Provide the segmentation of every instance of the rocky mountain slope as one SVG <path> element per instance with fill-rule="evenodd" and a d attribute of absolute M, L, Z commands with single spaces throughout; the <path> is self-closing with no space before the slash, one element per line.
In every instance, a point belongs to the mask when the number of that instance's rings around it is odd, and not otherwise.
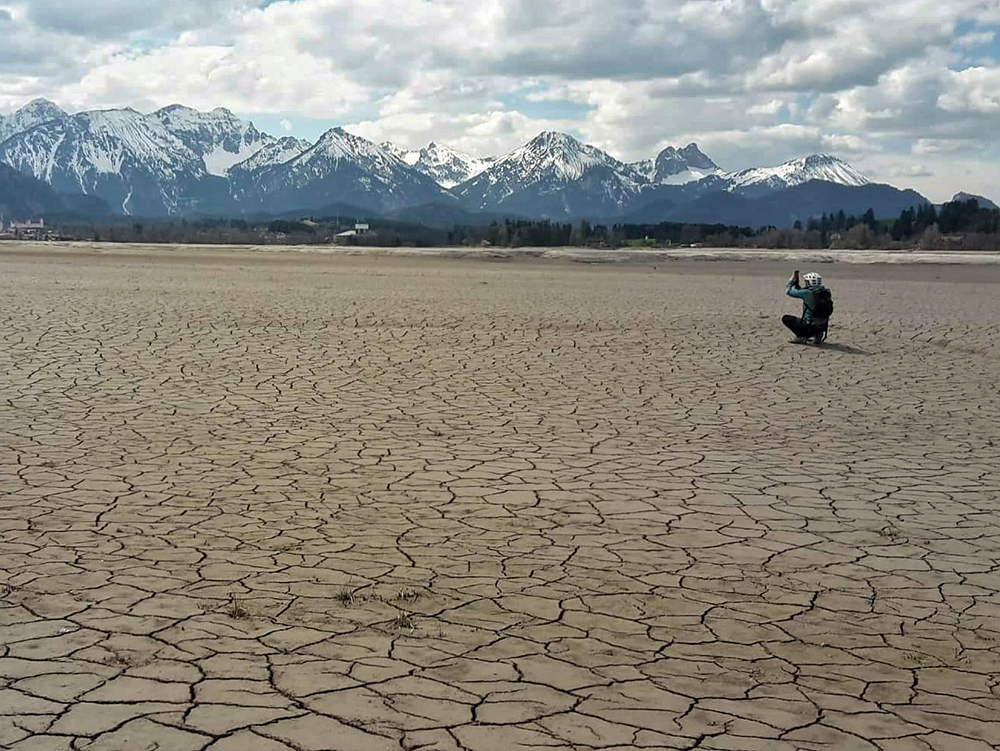
<path fill-rule="evenodd" d="M 606 216 L 620 213 L 640 192 L 646 180 L 633 169 L 595 147 L 585 144 L 566 134 L 545 131 L 523 146 L 498 159 L 480 174 L 457 186 L 453 192 L 468 209 L 482 211 L 498 211 L 533 216 L 568 217 L 593 215 Z"/>
<path fill-rule="evenodd" d="M 0 161 L 0 224 L 39 216 L 60 217 L 109 217 L 112 213 L 100 199 L 77 193 L 59 194 L 43 181 L 22 173 L 5 164 Z"/>
<path fill-rule="evenodd" d="M 631 163 L 631 167 L 653 185 L 677 185 L 700 180 L 709 176 L 718 175 L 722 172 L 716 164 L 700 150 L 696 143 L 691 143 L 681 149 L 670 147 L 663 149 L 654 159 Z"/>
<path fill-rule="evenodd" d="M 338 128 L 328 131 L 310 148 L 289 160 L 257 171 L 253 175 L 253 183 L 243 194 L 245 207 L 278 213 L 297 208 L 314 210 L 333 204 L 347 204 L 378 212 L 439 201 L 453 201 L 452 197 L 431 178 L 419 172 L 380 146 Z"/>
<path fill-rule="evenodd" d="M 190 213 L 203 203 L 211 210 L 226 209 L 226 181 L 209 174 L 202 159 L 155 117 L 126 109 L 82 113 L 45 123 L 10 137 L 0 145 L 0 160 L 48 184 L 59 192 L 77 192 L 100 197 L 121 214 L 147 216 Z"/>
<path fill-rule="evenodd" d="M 66 117 L 67 113 L 50 101 L 43 99 L 35 99 L 9 116 L 0 115 L 0 143 L 12 136 L 30 129 L 40 124 L 54 120 L 59 120 Z"/>

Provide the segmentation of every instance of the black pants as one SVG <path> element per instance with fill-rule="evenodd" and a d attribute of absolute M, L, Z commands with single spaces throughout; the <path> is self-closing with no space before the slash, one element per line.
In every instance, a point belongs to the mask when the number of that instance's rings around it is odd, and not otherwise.
<path fill-rule="evenodd" d="M 809 338 L 823 335 L 825 326 L 816 326 L 806 322 L 801 318 L 790 315 L 784 315 L 781 320 L 784 325 L 797 337 Z"/>

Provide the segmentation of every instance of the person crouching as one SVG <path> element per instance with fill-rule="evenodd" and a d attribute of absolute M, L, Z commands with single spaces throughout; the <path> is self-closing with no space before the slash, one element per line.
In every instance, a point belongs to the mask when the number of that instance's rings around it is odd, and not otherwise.
<path fill-rule="evenodd" d="M 831 297 L 825 288 L 820 274 L 813 272 L 806 273 L 802 278 L 805 284 L 804 289 L 799 285 L 799 272 L 796 270 L 785 286 L 786 295 L 802 300 L 803 304 L 802 316 L 783 315 L 782 322 L 795 336 L 793 343 L 806 343 L 812 340 L 819 345 L 825 338 L 832 304 L 827 304 Z"/>

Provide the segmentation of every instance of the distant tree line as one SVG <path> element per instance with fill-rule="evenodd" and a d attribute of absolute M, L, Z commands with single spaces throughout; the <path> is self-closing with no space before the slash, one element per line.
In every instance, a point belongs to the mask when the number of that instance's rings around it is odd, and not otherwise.
<path fill-rule="evenodd" d="M 140 220 L 120 219 L 102 222 L 65 220 L 57 223 L 58 234 L 63 238 L 107 242 L 163 244 L 308 245 L 327 245 L 337 242 L 382 246 L 432 246 L 445 244 L 447 232 L 415 224 L 397 223 L 353 217 L 325 218 L 303 217 L 298 219 L 211 218 Z M 339 233 L 353 228 L 360 221 L 370 225 L 372 231 L 356 238 L 336 238 Z"/>
<path fill-rule="evenodd" d="M 652 224 L 626 224 L 507 219 L 480 226 L 454 225 L 449 229 L 430 227 L 419 224 L 359 217 L 242 218 L 219 219 L 213 218 L 137 221 L 128 218 L 105 222 L 59 222 L 57 226 L 60 237 L 112 242 L 149 243 L 271 245 L 343 244 L 388 247 L 464 246 L 469 247 L 663 247 L 692 246 L 754 248 L 854 249 L 873 248 L 975 249 L 1000 250 L 1000 210 L 983 207 L 974 199 L 945 203 L 940 210 L 928 204 L 905 209 L 896 219 L 877 219 L 872 208 L 858 216 L 839 211 L 823 214 L 787 228 L 767 227 L 754 228 L 717 224 L 664 222 Z M 370 225 L 370 231 L 356 236 L 337 236 L 360 221 Z"/>
<path fill-rule="evenodd" d="M 537 247 L 584 246 L 601 247 L 687 245 L 703 243 L 709 238 L 734 237 L 748 237 L 754 234 L 751 229 L 715 224 L 687 224 L 666 222 L 655 224 L 594 224 L 585 220 L 574 223 L 559 223 L 546 220 L 497 220 L 484 227 L 456 226 L 448 232 L 448 245 L 519 247 Z"/>
<path fill-rule="evenodd" d="M 976 199 L 943 203 L 940 211 L 929 204 L 904 209 L 896 219 L 876 221 L 870 209 L 859 221 L 853 222 L 848 218 L 845 232 L 831 242 L 831 247 L 864 248 L 905 248 L 936 250 L 1000 250 L 1000 210 L 980 206 Z"/>

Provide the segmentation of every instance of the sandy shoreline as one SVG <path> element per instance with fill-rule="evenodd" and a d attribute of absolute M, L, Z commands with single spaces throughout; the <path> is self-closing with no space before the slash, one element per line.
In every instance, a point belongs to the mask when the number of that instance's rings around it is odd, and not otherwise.
<path fill-rule="evenodd" d="M 819 263 L 819 256 L 637 256 L 624 263 L 568 252 L 457 258 L 451 254 L 263 252 L 243 249 L 0 244 L 0 744 L 12 748 L 170 748 L 185 751 L 597 749 L 990 749 L 1000 737 L 1000 349 L 1000 266 L 993 260 L 850 261 L 820 264 L 836 292 L 837 310 L 827 348 L 790 346 L 777 318 L 797 308 L 781 291 L 790 264 Z"/>
<path fill-rule="evenodd" d="M 620 249 L 548 248 L 386 248 L 309 245 L 305 246 L 263 245 L 196 245 L 74 242 L 57 242 L 35 243 L 6 241 L 0 244 L 0 252 L 53 252 L 68 251 L 117 254 L 142 253 L 296 253 L 338 256 L 398 257 L 488 260 L 493 259 L 516 260 L 539 259 L 599 263 L 648 263 L 672 261 L 736 262 L 759 261 L 782 263 L 900 264 L 983 265 L 1000 265 L 1000 253 L 993 251 L 909 251 L 770 249 L 762 250 L 727 248 Z"/>

